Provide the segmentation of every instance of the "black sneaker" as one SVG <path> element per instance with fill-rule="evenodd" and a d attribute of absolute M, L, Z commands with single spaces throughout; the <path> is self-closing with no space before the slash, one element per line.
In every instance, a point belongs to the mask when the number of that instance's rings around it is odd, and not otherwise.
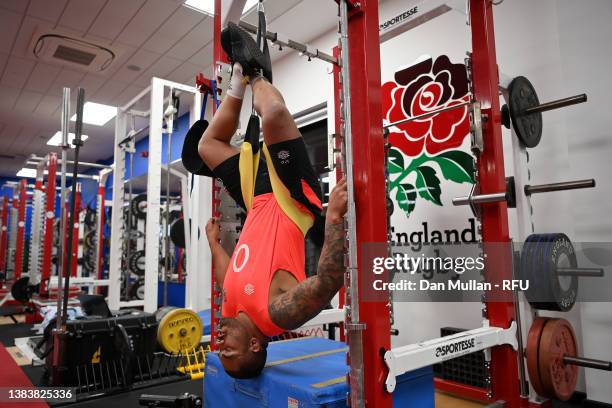
<path fill-rule="evenodd" d="M 244 30 L 231 21 L 226 28 L 222 30 L 220 39 L 221 45 L 232 64 L 236 62 L 240 63 L 243 69 L 244 76 L 255 77 L 260 70 L 266 78 L 271 82 L 271 65 L 269 57 L 267 58 L 258 47 L 254 39 Z"/>

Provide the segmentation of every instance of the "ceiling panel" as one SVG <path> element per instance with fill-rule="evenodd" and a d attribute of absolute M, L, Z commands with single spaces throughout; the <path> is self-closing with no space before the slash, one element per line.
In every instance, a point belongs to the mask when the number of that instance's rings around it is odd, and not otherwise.
<path fill-rule="evenodd" d="M 31 154 L 30 147 L 32 141 L 38 138 L 39 130 L 35 128 L 25 126 L 27 127 L 23 127 L 19 135 L 15 140 L 12 145 L 9 154 L 19 155 L 23 156 L 27 156 Z"/>
<path fill-rule="evenodd" d="M 91 27 L 89 33 L 111 40 L 115 40 L 125 26 L 135 15 L 144 4 L 146 0 L 109 0 L 107 4 Z"/>
<path fill-rule="evenodd" d="M 57 22 L 67 4 L 67 0 L 31 0 L 28 10 L 27 14 L 34 17 L 51 22 L 52 22 L 54 26 Z"/>
<path fill-rule="evenodd" d="M 63 92 L 63 88 L 66 87 L 74 88 L 78 85 L 85 75 L 85 73 L 64 68 L 61 71 L 47 92 L 48 95 L 54 96 L 58 98 L 61 98 Z"/>
<path fill-rule="evenodd" d="M 0 8 L 9 10 L 14 11 L 18 13 L 23 14 L 28 5 L 28 2 L 23 0 L 2 0 L 0 3 Z"/>
<path fill-rule="evenodd" d="M 152 64 L 160 58 L 161 54 L 154 53 L 143 49 L 139 49 L 128 59 L 124 65 L 117 70 L 112 79 L 128 83 L 137 79 L 142 73 L 144 71 L 150 68 Z M 142 68 L 138 71 L 130 70 L 127 66 L 133 65 Z"/>
<path fill-rule="evenodd" d="M 122 82 L 114 80 L 113 81 L 109 81 L 95 93 L 95 94 L 91 96 L 101 103 L 105 103 L 110 104 L 125 88 L 129 86 L 129 82 Z"/>
<path fill-rule="evenodd" d="M 213 51 L 214 47 L 212 42 L 201 49 L 189 59 L 189 62 L 199 66 L 205 66 L 211 63 L 213 58 Z"/>
<path fill-rule="evenodd" d="M 133 98 L 147 86 L 130 85 L 114 99 L 114 105 L 118 106 L 122 106 L 129 102 Z"/>
<path fill-rule="evenodd" d="M 3 129 L 0 137 L 3 142 L 3 146 L 7 147 L 2 150 L 8 153 L 12 145 L 19 135 L 21 131 L 22 127 L 21 125 L 12 123 L 8 123 Z"/>
<path fill-rule="evenodd" d="M 45 94 L 51 86 L 59 74 L 62 69 L 58 66 L 50 65 L 42 62 L 38 62 L 35 67 L 26 84 L 25 85 L 25 89 L 38 92 Z"/>
<path fill-rule="evenodd" d="M 91 99 L 90 96 L 95 95 L 98 90 L 107 82 L 107 78 L 91 73 L 87 73 L 78 86 L 85 88 L 86 97 L 88 100 L 92 100 L 98 102 L 97 100 Z"/>
<path fill-rule="evenodd" d="M 34 59 L 36 58 L 30 48 L 30 43 L 32 42 L 34 34 L 51 30 L 53 27 L 53 23 L 34 17 L 27 16 L 24 20 L 16 40 L 13 53 L 27 59 Z"/>
<path fill-rule="evenodd" d="M 61 104 L 61 97 L 53 95 L 44 95 L 36 108 L 34 114 L 49 118 L 57 109 Z"/>
<path fill-rule="evenodd" d="M 136 82 L 139 85 L 146 86 L 150 83 L 151 77 L 155 76 L 161 78 L 166 78 L 168 74 L 172 72 L 181 64 L 180 60 L 164 56 L 157 61 L 148 69 L 140 76 Z"/>
<path fill-rule="evenodd" d="M 143 44 L 143 48 L 158 53 L 164 53 L 180 40 L 194 27 L 203 20 L 204 15 L 199 13 L 195 13 L 190 9 L 186 7 L 180 7 L 172 16 L 171 18 L 166 20 L 157 32 L 156 32 Z"/>
<path fill-rule="evenodd" d="M 85 1 L 79 0 L 71 0 L 59 20 L 58 26 L 70 28 L 83 35 L 90 26 L 106 2 L 106 0 L 89 0 Z"/>
<path fill-rule="evenodd" d="M 25 90 L 23 90 L 17 101 L 15 106 L 15 110 L 19 113 L 24 114 L 31 114 L 38 105 L 43 95 L 42 93 Z"/>
<path fill-rule="evenodd" d="M 20 88 L 23 87 L 34 67 L 35 63 L 34 61 L 12 56 L 9 60 L 0 83 Z"/>
<path fill-rule="evenodd" d="M 9 58 L 9 56 L 8 54 L 0 53 L 0 73 L 3 72 L 5 66 Z"/>
<path fill-rule="evenodd" d="M 0 9 L 0 52 L 10 53 L 12 46 L 18 32 L 22 19 L 22 15 L 8 10 Z"/>
<path fill-rule="evenodd" d="M 183 82 L 185 78 L 190 78 L 190 81 L 184 83 L 194 83 L 197 73 L 201 72 L 208 77 L 212 72 L 201 70 L 199 65 L 192 64 L 189 62 L 185 62 L 178 67 L 171 73 L 166 77 L 170 80 L 177 82 Z"/>
<path fill-rule="evenodd" d="M 138 47 L 140 46 L 159 29 L 159 28 L 172 14 L 178 7 L 183 7 L 181 4 L 173 1 L 157 1 L 148 1 L 138 12 L 127 27 L 122 31 L 117 40 L 123 43 Z"/>
<path fill-rule="evenodd" d="M 180 41 L 167 51 L 168 55 L 175 58 L 186 60 L 192 56 L 205 45 L 211 41 L 213 37 L 213 19 L 205 16 L 204 20 L 198 24 L 194 26 L 192 30 L 183 37 Z"/>

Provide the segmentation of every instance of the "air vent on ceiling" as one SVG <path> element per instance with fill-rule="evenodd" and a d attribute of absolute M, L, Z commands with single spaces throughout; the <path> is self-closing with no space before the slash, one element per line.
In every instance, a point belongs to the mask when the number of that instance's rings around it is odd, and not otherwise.
<path fill-rule="evenodd" d="M 38 58 L 44 61 L 73 67 L 82 70 L 101 73 L 110 67 L 117 57 L 117 53 L 108 46 L 73 37 L 55 30 L 34 35 L 31 47 L 33 54 Z"/>

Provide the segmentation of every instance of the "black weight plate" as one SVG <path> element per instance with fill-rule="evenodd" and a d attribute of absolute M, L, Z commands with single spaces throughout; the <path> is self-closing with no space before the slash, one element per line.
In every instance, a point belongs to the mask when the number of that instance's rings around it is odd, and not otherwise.
<path fill-rule="evenodd" d="M 536 299 L 532 304 L 537 310 L 547 310 L 548 306 L 548 302 L 552 299 L 552 294 L 549 282 L 543 268 L 543 263 L 545 262 L 550 243 L 554 236 L 554 234 L 539 234 L 540 238 L 538 242 L 536 251 L 534 255 L 533 275 L 537 277 L 535 288 L 536 292 Z"/>
<path fill-rule="evenodd" d="M 140 300 L 144 300 L 144 280 L 145 279 L 141 278 L 137 280 L 137 281 L 130 285 L 129 291 L 129 295 L 130 299 Z"/>
<path fill-rule="evenodd" d="M 128 264 L 130 271 L 138 276 L 143 276 L 145 271 L 145 251 L 142 250 L 131 253 L 128 260 Z"/>
<path fill-rule="evenodd" d="M 20 302 L 25 303 L 29 302 L 32 296 L 32 294 L 39 291 L 40 285 L 30 285 L 29 281 L 29 277 L 24 277 L 14 282 L 11 288 L 11 294 L 14 299 Z"/>
<path fill-rule="evenodd" d="M 183 219 L 178 219 L 171 224 L 170 229 L 170 238 L 175 245 L 181 248 L 185 248 L 185 238 L 184 227 L 185 227 Z"/>
<path fill-rule="evenodd" d="M 529 282 L 529 287 L 524 293 L 528 301 L 535 299 L 535 284 L 537 278 L 532 276 L 533 266 L 533 255 L 537 245 L 537 240 L 539 240 L 539 235 L 533 234 L 526 238 L 521 252 L 521 256 L 520 279 Z"/>
<path fill-rule="evenodd" d="M 547 298 L 543 310 L 547 310 L 565 312 L 570 311 L 576 301 L 578 290 L 578 276 L 559 276 L 557 273 L 557 268 L 562 266 L 576 268 L 577 262 L 575 251 L 569 238 L 563 233 L 551 234 L 546 250 L 542 260 L 541 273 L 545 279 L 544 283 L 548 289 Z"/>
<path fill-rule="evenodd" d="M 139 219 L 146 219 L 146 206 L 147 194 L 140 194 L 132 199 L 130 203 L 130 210 L 133 215 Z"/>
<path fill-rule="evenodd" d="M 525 110 L 539 105 L 540 103 L 535 89 L 529 80 L 521 75 L 512 80 L 508 88 L 509 95 L 508 108 L 513 127 L 517 136 L 524 146 L 531 148 L 536 147 L 539 143 L 541 139 L 543 126 L 542 113 L 523 114 Z"/>
<path fill-rule="evenodd" d="M 185 168 L 191 173 L 198 175 L 208 176 L 212 177 L 213 173 L 202 160 L 199 154 L 198 147 L 200 139 L 207 128 L 209 124 L 206 120 L 197 120 L 191 127 L 186 134 L 183 145 L 181 155 L 182 162 Z"/>
<path fill-rule="evenodd" d="M 526 239 L 521 256 L 521 270 L 522 272 L 521 279 L 529 282 L 529 288 L 524 293 L 531 306 L 537 309 L 541 309 L 542 292 L 541 285 L 542 277 L 539 273 L 540 265 L 540 251 L 542 243 L 548 239 L 548 234 L 532 234 Z"/>

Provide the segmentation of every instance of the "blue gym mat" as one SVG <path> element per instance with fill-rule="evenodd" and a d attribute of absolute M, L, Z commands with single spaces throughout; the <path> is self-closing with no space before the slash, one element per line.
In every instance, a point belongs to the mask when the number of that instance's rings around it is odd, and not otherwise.
<path fill-rule="evenodd" d="M 226 374 L 216 353 L 207 353 L 204 381 L 205 407 L 214 408 L 224 407 L 275 408 L 305 408 L 324 407 L 329 408 L 346 407 L 346 396 L 349 389 L 346 383 L 348 368 L 346 364 L 347 344 L 322 338 L 302 338 L 270 343 L 268 347 L 268 361 L 262 374 L 255 379 L 241 380 L 234 379 Z M 429 408 L 434 406 L 433 372 L 431 366 L 400 376 L 393 399 L 395 407 L 406 407 Z"/>

